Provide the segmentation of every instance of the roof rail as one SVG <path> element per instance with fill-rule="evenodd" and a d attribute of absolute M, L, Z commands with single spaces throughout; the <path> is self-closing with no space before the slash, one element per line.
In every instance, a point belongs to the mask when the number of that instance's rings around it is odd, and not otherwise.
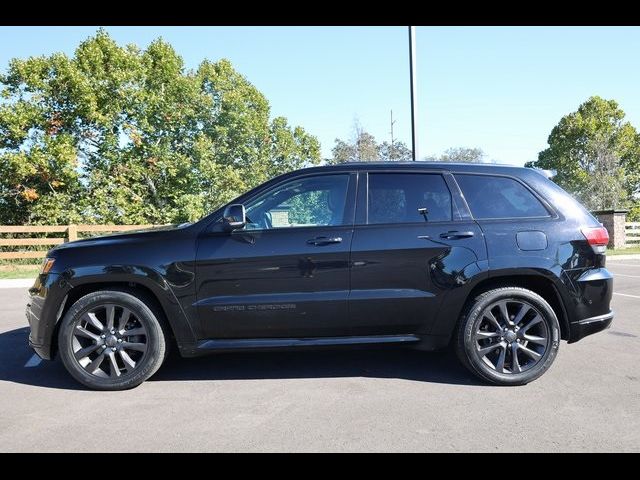
<path fill-rule="evenodd" d="M 553 169 L 542 169 L 535 167 L 528 167 L 547 178 L 547 179 L 551 179 L 557 175 L 557 170 Z"/>

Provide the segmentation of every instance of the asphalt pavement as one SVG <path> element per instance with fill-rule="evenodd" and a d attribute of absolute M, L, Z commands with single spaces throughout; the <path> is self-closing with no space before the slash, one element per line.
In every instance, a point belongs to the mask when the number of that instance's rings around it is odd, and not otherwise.
<path fill-rule="evenodd" d="M 95 392 L 84 389 L 67 374 L 59 361 L 41 362 L 26 345 L 28 332 L 24 312 L 26 293 L 25 288 L 0 288 L 0 451 L 142 452 L 201 451 L 448 451 L 528 452 L 535 451 L 640 451 L 640 319 L 640 260 L 608 258 L 608 267 L 615 274 L 613 306 L 617 314 L 610 329 L 571 345 L 562 342 L 558 356 L 550 371 L 536 381 L 524 387 L 496 387 L 482 384 L 464 370 L 452 354 L 392 349 L 227 354 L 195 359 L 171 358 L 154 377 L 137 388 L 123 392 Z"/>

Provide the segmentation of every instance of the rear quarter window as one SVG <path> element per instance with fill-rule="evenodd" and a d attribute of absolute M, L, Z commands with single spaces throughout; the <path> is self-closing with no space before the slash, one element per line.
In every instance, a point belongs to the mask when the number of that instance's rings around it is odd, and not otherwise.
<path fill-rule="evenodd" d="M 523 185 L 513 178 L 487 175 L 456 174 L 455 178 L 460 187 L 474 218 L 479 219 L 521 218 L 540 217 L 548 217 L 549 213 L 542 203 Z"/>

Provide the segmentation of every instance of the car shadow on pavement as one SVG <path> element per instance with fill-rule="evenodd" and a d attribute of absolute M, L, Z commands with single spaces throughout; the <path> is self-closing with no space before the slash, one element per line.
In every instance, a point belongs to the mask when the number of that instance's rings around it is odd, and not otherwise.
<path fill-rule="evenodd" d="M 160 370 L 148 381 L 196 381 L 357 377 L 393 378 L 424 382 L 467 385 L 481 385 L 479 381 L 464 369 L 450 351 L 430 352 L 388 347 L 371 349 L 360 348 L 263 352 L 238 352 L 219 354 L 196 358 L 181 358 L 174 351 Z M 58 360 L 52 362 L 44 361 L 33 367 L 24 366 L 34 354 L 27 345 L 28 328 L 22 328 L 0 333 L 0 381 L 7 381 L 49 388 L 72 389 L 84 389 L 72 379 Z"/>
<path fill-rule="evenodd" d="M 174 354 L 150 381 L 201 380 L 239 380 L 354 377 L 393 378 L 424 382 L 469 385 L 481 385 L 460 363 L 450 351 L 432 352 L 424 352 L 402 348 L 348 348 L 269 352 L 235 352 L 195 358 L 181 358 Z"/>
<path fill-rule="evenodd" d="M 51 362 L 43 361 L 35 366 L 30 367 L 26 365 L 35 354 L 28 345 L 29 328 L 25 327 L 0 333 L 0 381 L 7 381 L 41 387 L 81 390 L 83 386 L 77 383 L 66 371 L 60 361 Z"/>

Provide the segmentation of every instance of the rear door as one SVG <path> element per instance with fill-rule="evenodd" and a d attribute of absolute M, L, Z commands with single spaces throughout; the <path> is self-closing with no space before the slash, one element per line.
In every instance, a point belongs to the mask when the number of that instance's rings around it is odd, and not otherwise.
<path fill-rule="evenodd" d="M 429 332 L 444 294 L 451 289 L 463 284 L 467 273 L 465 269 L 479 260 L 486 259 L 486 250 L 481 230 L 471 218 L 451 176 L 444 172 L 400 171 L 395 169 L 387 171 L 375 170 L 360 174 L 356 219 L 351 254 L 351 290 L 349 300 L 349 322 L 354 334 L 403 334 Z"/>

